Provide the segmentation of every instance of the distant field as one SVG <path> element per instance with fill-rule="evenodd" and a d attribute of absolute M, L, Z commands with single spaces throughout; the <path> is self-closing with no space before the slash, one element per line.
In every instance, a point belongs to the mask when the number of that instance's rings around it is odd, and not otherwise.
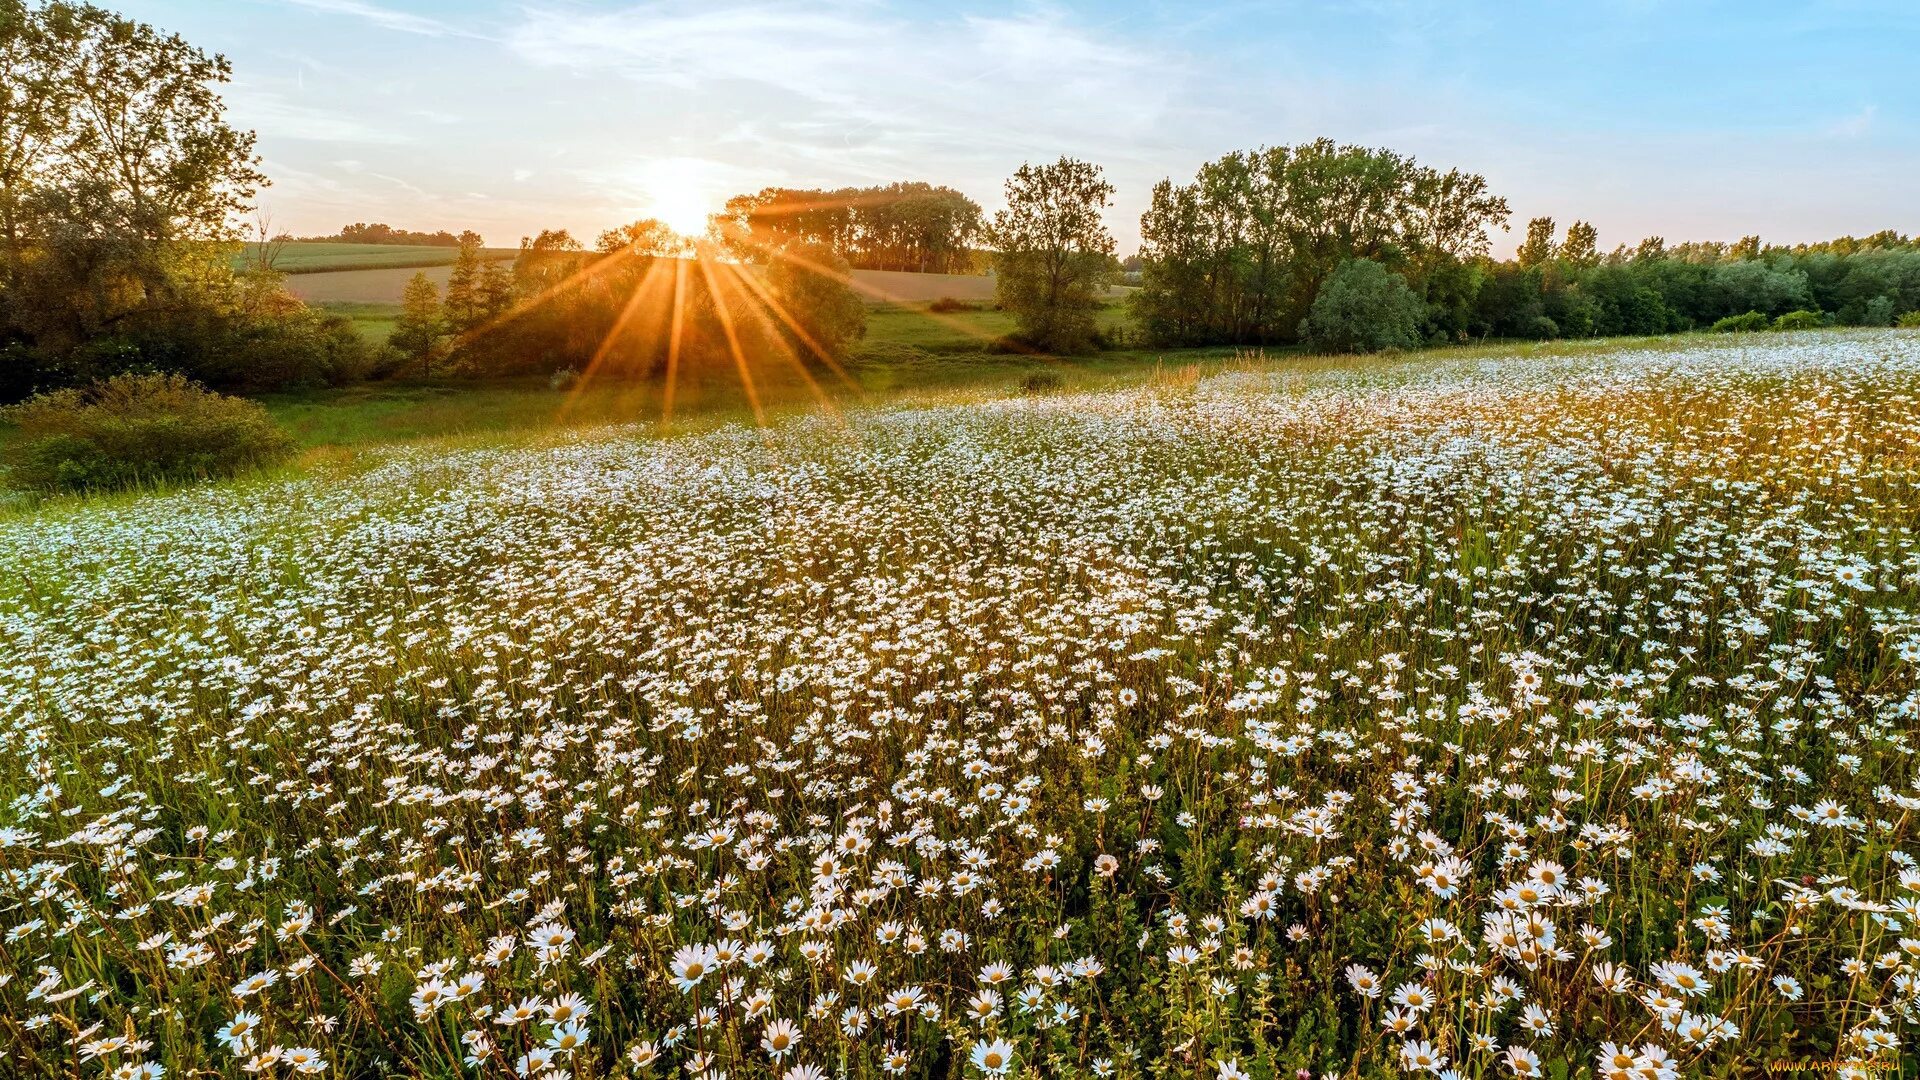
<path fill-rule="evenodd" d="M 457 249 L 444 247 L 385 245 L 345 243 L 290 243 L 276 246 L 273 267 L 291 275 L 362 271 L 386 268 L 418 268 L 450 265 L 457 257 Z M 482 254 L 491 261 L 515 258 L 518 250 L 508 248 L 485 248 Z M 247 244 L 242 259 L 249 262 L 258 258 L 261 245 Z"/>
<path fill-rule="evenodd" d="M 407 282 L 417 273 L 425 273 L 443 292 L 451 273 L 451 265 L 421 267 L 409 266 L 334 272 L 299 273 L 286 278 L 286 287 L 293 295 L 310 304 L 327 305 L 341 303 L 398 305 Z"/>

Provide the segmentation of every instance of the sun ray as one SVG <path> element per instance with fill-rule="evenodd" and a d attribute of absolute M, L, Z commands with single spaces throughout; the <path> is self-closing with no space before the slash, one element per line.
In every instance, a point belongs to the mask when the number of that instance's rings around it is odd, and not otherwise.
<path fill-rule="evenodd" d="M 665 279 L 662 273 L 662 260 L 655 259 L 649 263 L 627 302 L 590 360 L 580 374 L 572 390 L 562 405 L 560 415 L 566 415 L 597 372 L 606 361 L 619 341 L 654 296 L 665 287 Z"/>
<path fill-rule="evenodd" d="M 724 264 L 735 279 L 759 300 L 761 306 L 776 317 L 826 366 L 857 396 L 864 396 L 865 391 L 840 362 L 801 325 L 796 317 L 781 304 L 764 281 L 744 270 L 736 263 Z"/>
<path fill-rule="evenodd" d="M 724 303 L 714 303 L 714 310 L 741 380 L 742 386 L 758 426 L 764 431 L 767 427 L 766 417 L 731 315 Z M 709 295 L 717 294 L 717 286 L 711 267 L 712 257 L 702 252 L 695 260 L 707 284 Z"/>
<path fill-rule="evenodd" d="M 912 304 L 917 302 L 888 291 L 868 281 L 858 281 L 849 273 L 801 256 L 787 249 L 759 243 L 748 239 L 747 243 L 770 259 L 782 259 L 842 283 L 858 292 L 867 294 L 889 303 Z M 962 320 L 929 310 L 922 310 L 923 314 L 933 321 L 970 337 L 1032 358 L 1051 360 L 1055 358 L 1016 341 L 985 331 Z"/>
<path fill-rule="evenodd" d="M 813 376 L 794 347 L 779 331 L 769 316 L 769 311 L 778 314 L 791 324 L 774 299 L 769 296 L 757 304 L 752 302 L 755 298 L 741 285 L 742 273 L 735 263 L 722 263 L 729 276 L 720 279 L 728 282 L 737 294 L 750 301 L 743 306 L 766 332 L 768 338 L 776 344 L 777 351 L 799 375 L 823 409 L 837 416 L 837 411 L 825 390 Z"/>
<path fill-rule="evenodd" d="M 688 270 L 688 259 L 675 259 L 674 291 L 670 312 L 670 324 L 662 406 L 662 426 L 667 428 L 670 424 L 684 330 L 686 286 Z"/>
<path fill-rule="evenodd" d="M 515 302 L 505 310 L 453 336 L 448 348 L 457 349 L 531 311 L 566 289 L 586 282 L 611 271 L 617 264 L 640 256 L 627 248 L 608 255 L 594 258 L 586 253 L 572 253 L 588 258 L 587 263 L 532 295 Z"/>

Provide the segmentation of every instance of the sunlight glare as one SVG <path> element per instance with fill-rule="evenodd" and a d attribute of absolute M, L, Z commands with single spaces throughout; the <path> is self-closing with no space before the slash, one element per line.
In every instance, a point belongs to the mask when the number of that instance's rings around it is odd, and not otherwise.
<path fill-rule="evenodd" d="M 683 236 L 698 237 L 705 233 L 709 215 L 720 210 L 724 198 L 718 195 L 711 169 L 701 167 L 701 163 L 684 159 L 673 159 L 653 163 L 643 171 L 638 181 L 643 198 L 641 215 L 658 219 Z"/>

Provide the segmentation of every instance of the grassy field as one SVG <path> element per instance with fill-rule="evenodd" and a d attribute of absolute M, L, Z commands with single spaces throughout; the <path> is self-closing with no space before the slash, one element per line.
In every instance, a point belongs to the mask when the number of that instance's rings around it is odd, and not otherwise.
<path fill-rule="evenodd" d="M 920 353 L 946 354 L 991 352 L 1004 348 L 1003 341 L 1015 328 L 1012 315 L 992 308 L 990 301 L 966 301 L 959 311 L 932 311 L 930 302 L 877 303 L 869 307 L 867 334 L 856 350 L 874 361 L 914 362 Z M 329 299 L 309 293 L 305 298 L 316 307 L 349 317 L 369 340 L 385 341 L 401 309 L 397 303 Z M 1103 331 L 1124 335 L 1131 325 L 1123 299 L 1109 299 L 1097 317 Z M 436 272 L 443 287 L 446 272 L 443 268 Z M 325 282 L 330 275 L 303 280 Z"/>
<path fill-rule="evenodd" d="M 172 1075 L 743 1077 L 764 1080 L 1003 1078 L 1584 1077 L 1629 1080 L 1757 1076 L 1769 1060 L 1864 1061 L 1892 1076 L 1914 1067 L 1920 811 L 1920 334 L 1784 334 L 1115 370 L 1082 390 L 1023 396 L 989 385 L 922 390 L 869 405 L 664 432 L 647 423 L 372 446 L 219 486 L 50 504 L 0 518 L 0 1047 L 12 1075 L 91 1075 L 155 1059 Z M 334 399 L 376 428 L 412 408 Z"/>
<path fill-rule="evenodd" d="M 313 253 L 311 265 L 281 263 L 293 273 L 287 285 L 296 296 L 311 303 L 349 302 L 398 304 L 402 290 L 417 268 L 427 268 L 428 276 L 444 288 L 451 257 L 439 258 L 431 254 L 451 249 L 421 248 L 382 248 L 371 245 L 290 245 L 294 248 L 325 247 L 362 249 L 370 261 L 383 252 L 422 252 L 422 262 L 390 257 L 400 261 L 328 264 L 323 253 Z M 886 271 L 854 270 L 851 274 L 851 285 L 869 304 L 914 306 L 945 298 L 974 303 L 991 303 L 995 285 L 992 276 L 927 274 Z M 1112 299 L 1122 298 L 1129 290 L 1119 286 L 1108 291 Z M 494 250 L 501 258 L 512 257 L 513 251 Z"/>
<path fill-rule="evenodd" d="M 274 268 L 290 275 L 397 268 L 419 268 L 451 265 L 457 257 L 458 249 L 448 247 L 309 242 L 293 242 L 271 245 Z M 483 248 L 483 256 L 491 261 L 517 258 L 517 249 L 505 248 Z M 249 243 L 236 261 L 249 266 L 259 259 L 262 245 Z"/>
<path fill-rule="evenodd" d="M 609 382 L 558 390 L 542 379 L 476 385 L 456 382 L 433 384 L 388 383 L 269 397 L 265 405 L 305 448 L 354 447 L 421 438 L 493 436 L 661 419 L 667 407 L 663 388 L 647 383 Z M 788 369 L 757 372 L 755 389 L 764 410 L 774 416 L 836 410 L 929 393 L 995 395 L 1021 392 L 1022 383 L 1036 374 L 1059 380 L 1060 388 L 1091 389 L 1155 378 L 1186 378 L 1253 361 L 1252 354 L 1222 349 L 1163 354 L 1119 352 L 1068 360 L 1011 355 L 923 354 L 908 362 L 857 358 L 845 368 L 845 377 L 821 371 L 813 384 L 799 379 Z M 703 378 L 693 375 L 676 385 L 674 408 L 681 428 L 753 420 L 746 397 L 731 372 Z"/>
<path fill-rule="evenodd" d="M 313 306 L 330 313 L 342 316 L 350 320 L 361 335 L 371 341 L 383 343 L 389 338 L 399 317 L 401 305 L 381 302 L 334 301 L 310 302 Z"/>

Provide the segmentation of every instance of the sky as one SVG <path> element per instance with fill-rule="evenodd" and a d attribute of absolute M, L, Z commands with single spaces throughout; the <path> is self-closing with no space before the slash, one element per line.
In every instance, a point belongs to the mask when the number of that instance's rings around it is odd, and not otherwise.
<path fill-rule="evenodd" d="M 1411 153 L 1425 164 L 1480 172 L 1514 207 L 1513 232 L 1494 235 L 1495 252 L 1510 252 L 1532 215 L 1593 221 L 1604 249 L 1657 233 L 1671 242 L 1759 234 L 1769 242 L 1807 241 L 1888 228 L 1920 233 L 1920 5 L 1907 0 L 1810 3 L 1590 0 L 1580 3 L 1253 2 L 1212 4 L 1125 0 L 1077 3 L 845 0 L 97 0 L 228 57 L 235 76 L 225 95 L 233 123 L 254 130 L 272 185 L 259 200 L 276 231 L 321 235 L 358 220 L 423 230 L 476 228 L 494 245 L 562 226 L 589 243 L 600 230 L 644 216 L 695 222 L 732 194 L 774 185 L 822 188 L 920 179 L 961 189 L 992 212 L 1017 165 L 1071 155 L 1100 164 L 1118 190 L 1107 217 L 1122 254 L 1132 253 L 1151 186 L 1230 151 L 1325 137 Z"/>

